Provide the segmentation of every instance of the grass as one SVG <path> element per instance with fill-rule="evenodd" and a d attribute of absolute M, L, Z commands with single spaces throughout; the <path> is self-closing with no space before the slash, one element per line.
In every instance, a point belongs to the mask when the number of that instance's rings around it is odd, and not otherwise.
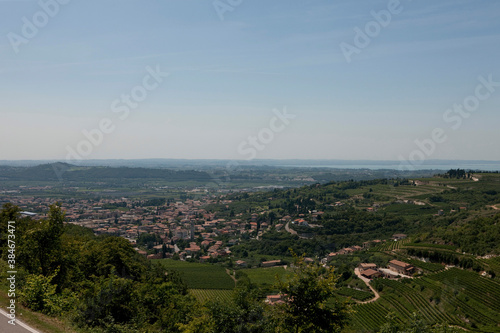
<path fill-rule="evenodd" d="M 195 263 L 165 259 L 153 260 L 160 263 L 167 269 L 179 272 L 182 278 L 187 285 L 189 289 L 233 289 L 235 284 L 231 277 L 226 272 L 222 266 L 207 264 Z"/>

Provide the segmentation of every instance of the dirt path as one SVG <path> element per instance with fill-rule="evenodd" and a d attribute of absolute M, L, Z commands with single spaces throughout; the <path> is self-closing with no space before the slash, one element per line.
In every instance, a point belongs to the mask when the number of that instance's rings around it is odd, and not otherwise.
<path fill-rule="evenodd" d="M 289 227 L 289 222 L 287 222 L 287 224 L 285 226 L 285 230 L 290 233 L 293 234 L 297 234 L 297 232 Z"/>
<path fill-rule="evenodd" d="M 233 280 L 236 288 L 237 281 L 233 274 L 232 275 L 230 270 L 226 268 L 226 272 Z"/>
<path fill-rule="evenodd" d="M 500 204 L 498 204 L 496 205 L 487 206 L 490 207 L 496 210 L 500 210 L 500 208 L 496 206 L 500 205 Z"/>
<path fill-rule="evenodd" d="M 361 304 L 365 304 L 373 302 L 379 299 L 380 297 L 380 296 L 376 290 L 370 285 L 370 280 L 362 276 L 358 268 L 355 268 L 354 272 L 358 277 L 359 278 L 367 285 L 374 294 L 375 296 L 374 298 L 367 301 L 359 302 L 357 303 Z"/>

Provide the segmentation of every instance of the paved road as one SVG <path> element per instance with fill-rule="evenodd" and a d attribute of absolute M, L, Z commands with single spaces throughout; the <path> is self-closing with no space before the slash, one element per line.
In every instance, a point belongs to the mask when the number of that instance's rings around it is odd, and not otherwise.
<path fill-rule="evenodd" d="M 15 325 L 10 324 L 7 322 L 11 319 L 8 317 L 8 313 L 4 310 L 0 308 L 0 332 L 11 333 L 43 333 L 30 327 L 24 323 L 16 319 L 15 323 L 17 324 Z"/>

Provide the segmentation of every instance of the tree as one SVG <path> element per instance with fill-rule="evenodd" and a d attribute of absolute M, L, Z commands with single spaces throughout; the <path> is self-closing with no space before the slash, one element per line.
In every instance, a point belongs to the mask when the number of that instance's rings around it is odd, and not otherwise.
<path fill-rule="evenodd" d="M 304 256 L 298 257 L 292 252 L 296 262 L 293 265 L 293 276 L 284 282 L 279 279 L 277 286 L 284 297 L 284 303 L 275 305 L 273 309 L 273 314 L 277 327 L 277 332 L 340 332 L 347 324 L 350 312 L 350 308 L 346 302 L 339 302 L 334 300 L 334 292 L 336 289 L 337 276 L 334 272 L 334 268 L 326 268 L 316 264 L 306 264 L 304 261 Z"/>
<path fill-rule="evenodd" d="M 40 273 L 44 276 L 48 276 L 57 270 L 61 270 L 61 266 L 63 255 L 61 237 L 64 231 L 64 214 L 61 209 L 60 205 L 56 203 L 50 206 L 48 214 L 48 219 L 43 220 L 39 223 L 31 221 L 27 222 L 27 227 L 25 232 L 20 233 L 19 242 L 19 262 L 27 269 L 29 273 L 36 274 Z M 58 281 L 58 277 L 54 280 Z"/>
<path fill-rule="evenodd" d="M 56 295 L 56 290 L 57 286 L 51 283 L 52 279 L 57 275 L 57 271 L 52 275 L 46 277 L 42 275 L 29 275 L 26 280 L 20 292 L 20 300 L 22 304 L 35 311 L 39 311 L 48 314 L 58 314 L 62 311 L 63 303 L 64 303 L 62 299 L 59 295 Z"/>
<path fill-rule="evenodd" d="M 5 250 L 8 243 L 8 221 L 17 221 L 18 219 L 20 210 L 19 207 L 15 206 L 9 203 L 4 204 L 0 213 L 0 252 L 1 258 L 5 259 L 4 254 L 2 253 L 7 253 Z M 15 225 L 16 229 L 18 229 L 20 225 Z"/>

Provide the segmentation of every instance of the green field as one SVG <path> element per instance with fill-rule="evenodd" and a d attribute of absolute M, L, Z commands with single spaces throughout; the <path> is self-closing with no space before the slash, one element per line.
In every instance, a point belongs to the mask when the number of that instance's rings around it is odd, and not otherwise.
<path fill-rule="evenodd" d="M 282 280 L 286 279 L 290 272 L 281 267 L 273 267 L 269 268 L 265 268 L 245 269 L 240 270 L 247 275 L 251 282 L 255 284 L 260 286 L 265 285 L 273 285 L 277 283 L 276 276 L 278 276 Z"/>
<path fill-rule="evenodd" d="M 234 289 L 235 284 L 231 277 L 226 273 L 225 269 L 221 266 L 206 264 L 177 261 L 168 259 L 153 260 L 162 264 L 167 269 L 179 272 L 182 278 L 187 285 L 189 289 Z"/>
<path fill-rule="evenodd" d="M 361 301 L 365 301 L 370 299 L 374 297 L 373 293 L 345 287 L 340 287 L 336 292 L 337 294 Z"/>

